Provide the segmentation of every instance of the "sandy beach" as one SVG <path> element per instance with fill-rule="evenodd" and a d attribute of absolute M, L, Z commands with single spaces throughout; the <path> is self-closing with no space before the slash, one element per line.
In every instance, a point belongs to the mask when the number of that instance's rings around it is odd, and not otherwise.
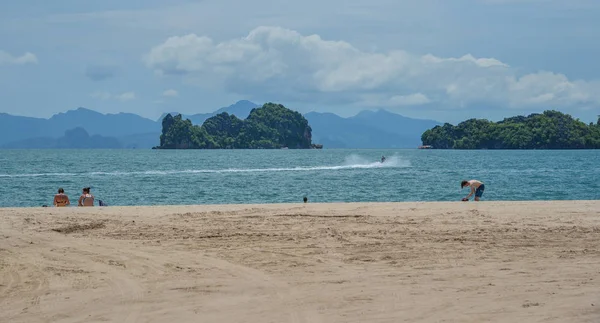
<path fill-rule="evenodd" d="M 600 322 L 600 201 L 535 202 L 400 203 L 312 204 L 76 208 L 38 208 L 0 209 L 0 322 L 376 322 Z"/>

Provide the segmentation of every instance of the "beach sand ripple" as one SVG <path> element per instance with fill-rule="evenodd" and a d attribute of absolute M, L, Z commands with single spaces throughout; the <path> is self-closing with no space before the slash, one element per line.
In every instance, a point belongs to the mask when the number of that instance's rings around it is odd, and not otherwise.
<path fill-rule="evenodd" d="M 600 322 L 600 201 L 542 201 L 536 202 L 430 203 L 375 203 L 76 208 L 38 208 L 0 209 L 0 322 Z"/>

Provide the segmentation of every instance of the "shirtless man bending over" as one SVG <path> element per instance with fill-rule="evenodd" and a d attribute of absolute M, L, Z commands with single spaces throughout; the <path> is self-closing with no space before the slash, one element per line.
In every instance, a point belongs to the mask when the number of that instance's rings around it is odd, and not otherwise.
<path fill-rule="evenodd" d="M 464 198 L 463 197 L 463 201 L 468 201 L 470 197 L 474 194 L 475 194 L 475 201 L 479 201 L 484 191 L 485 187 L 484 183 L 480 181 L 476 180 L 468 180 L 470 181 L 463 180 L 461 183 L 461 189 L 465 187 L 470 187 L 470 194 Z"/>

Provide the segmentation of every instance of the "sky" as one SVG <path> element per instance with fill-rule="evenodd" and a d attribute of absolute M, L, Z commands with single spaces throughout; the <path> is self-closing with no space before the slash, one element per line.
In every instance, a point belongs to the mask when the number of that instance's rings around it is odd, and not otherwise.
<path fill-rule="evenodd" d="M 596 121 L 600 108 L 600 18 L 600 1 L 594 0 L 262 0 L 245 1 L 218 0 L 147 0 L 141 1 L 119 0 L 88 1 L 72 0 L 36 0 L 20 1 L 0 0 L 0 112 L 18 115 L 45 117 L 81 106 L 104 113 L 131 112 L 156 120 L 163 112 L 199 113 L 210 112 L 243 99 L 259 103 L 276 102 L 301 112 L 319 111 L 351 116 L 362 110 L 386 109 L 406 116 L 456 123 L 469 118 L 485 118 L 494 120 L 553 109 L 568 113 L 586 122 Z"/>

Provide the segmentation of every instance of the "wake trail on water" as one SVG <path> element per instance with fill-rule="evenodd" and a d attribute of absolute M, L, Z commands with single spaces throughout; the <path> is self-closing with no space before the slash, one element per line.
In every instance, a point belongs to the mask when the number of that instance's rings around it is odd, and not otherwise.
<path fill-rule="evenodd" d="M 217 169 L 198 169 L 176 170 L 154 170 L 131 172 L 124 172 L 120 171 L 110 172 L 69 173 L 46 173 L 24 174 L 0 174 L 0 177 L 49 177 L 92 176 L 116 176 L 139 175 L 162 175 L 185 174 L 200 174 L 223 173 L 249 173 L 272 172 L 320 171 L 335 170 L 365 169 L 388 168 L 405 168 L 411 166 L 409 161 L 396 156 L 388 157 L 384 163 L 378 161 L 372 162 L 362 156 L 354 155 L 349 155 L 341 165 L 327 166 L 306 166 L 273 168 L 239 168 Z"/>

